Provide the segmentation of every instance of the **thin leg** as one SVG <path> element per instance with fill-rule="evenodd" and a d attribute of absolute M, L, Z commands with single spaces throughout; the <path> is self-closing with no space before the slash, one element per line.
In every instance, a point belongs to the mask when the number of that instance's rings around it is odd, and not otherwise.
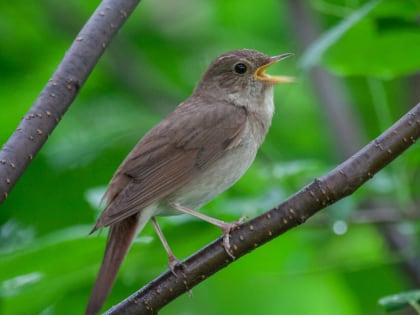
<path fill-rule="evenodd" d="M 168 256 L 169 260 L 169 265 L 168 263 L 169 268 L 175 276 L 175 267 L 179 262 L 179 261 L 175 256 L 172 251 L 160 227 L 157 222 L 155 217 L 152 217 L 151 220 L 157 234 Z"/>
<path fill-rule="evenodd" d="M 233 259 L 235 259 L 235 257 L 230 250 L 231 246 L 230 245 L 229 232 L 241 224 L 245 219 L 245 217 L 241 217 L 240 219 L 236 221 L 231 223 L 216 219 L 203 214 L 188 208 L 182 206 L 177 203 L 174 203 L 170 205 L 175 209 L 179 211 L 193 216 L 210 223 L 221 228 L 224 236 L 223 241 L 223 245 L 228 255 Z"/>

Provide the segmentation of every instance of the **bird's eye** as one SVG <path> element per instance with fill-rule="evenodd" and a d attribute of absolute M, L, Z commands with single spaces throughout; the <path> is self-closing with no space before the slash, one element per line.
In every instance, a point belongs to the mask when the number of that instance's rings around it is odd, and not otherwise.
<path fill-rule="evenodd" d="M 243 63 L 237 63 L 234 67 L 234 71 L 239 74 L 242 74 L 246 72 L 247 70 L 247 66 Z"/>

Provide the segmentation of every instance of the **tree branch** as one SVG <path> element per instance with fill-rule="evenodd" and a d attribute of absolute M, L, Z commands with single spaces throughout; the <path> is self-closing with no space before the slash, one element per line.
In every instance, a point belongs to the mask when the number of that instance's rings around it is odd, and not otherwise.
<path fill-rule="evenodd" d="M 58 67 L 27 114 L 22 120 L 18 127 L 0 151 L 0 204 L 4 201 L 19 178 L 45 142 L 73 101 L 102 54 L 114 36 L 132 12 L 140 0 L 122 0 L 118 1 L 104 0 L 96 10 L 77 36 Z"/>
<path fill-rule="evenodd" d="M 320 210 L 352 193 L 409 147 L 414 144 L 420 135 L 420 104 L 417 104 L 414 108 L 381 135 L 333 170 L 321 178 L 315 180 L 281 204 L 267 212 L 243 224 L 238 228 L 231 232 L 231 242 L 234 254 L 236 258 L 240 257 L 290 229 L 303 223 L 310 217 Z M 105 313 L 107 315 L 157 314 L 160 309 L 174 299 L 221 269 L 233 262 L 224 250 L 221 237 L 182 262 L 176 276 L 169 271 L 164 273 L 141 289 Z"/>

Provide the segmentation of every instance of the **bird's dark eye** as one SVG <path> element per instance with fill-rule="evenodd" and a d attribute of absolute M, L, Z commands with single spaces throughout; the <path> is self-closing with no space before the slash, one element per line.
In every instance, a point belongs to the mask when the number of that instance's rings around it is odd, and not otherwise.
<path fill-rule="evenodd" d="M 234 71 L 239 74 L 242 74 L 246 72 L 247 70 L 247 66 L 243 63 L 237 63 L 234 67 Z"/>

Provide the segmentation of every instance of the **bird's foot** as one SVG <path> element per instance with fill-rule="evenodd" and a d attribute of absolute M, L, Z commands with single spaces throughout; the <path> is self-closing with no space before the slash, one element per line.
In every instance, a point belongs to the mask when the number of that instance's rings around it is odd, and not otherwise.
<path fill-rule="evenodd" d="M 219 227 L 222 229 L 224 237 L 223 238 L 223 246 L 227 254 L 234 260 L 236 259 L 231 250 L 230 239 L 230 232 L 234 229 L 241 225 L 247 218 L 246 216 L 241 216 L 239 219 L 233 222 L 228 222 L 230 223 L 225 222 Z"/>
<path fill-rule="evenodd" d="M 179 277 L 178 276 L 176 272 L 176 267 L 181 265 L 179 260 L 173 255 L 168 255 L 169 260 L 168 265 L 169 270 L 170 270 L 175 277 Z"/>

